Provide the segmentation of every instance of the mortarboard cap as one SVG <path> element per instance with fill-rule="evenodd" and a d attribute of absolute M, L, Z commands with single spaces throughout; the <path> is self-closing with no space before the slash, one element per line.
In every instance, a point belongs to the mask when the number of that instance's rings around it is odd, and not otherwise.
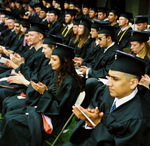
<path fill-rule="evenodd" d="M 43 7 L 43 4 L 41 3 L 35 3 L 34 6 L 34 8 L 41 7 L 39 8 Z"/>
<path fill-rule="evenodd" d="M 140 23 L 144 23 L 147 22 L 148 24 L 148 18 L 150 15 L 139 15 L 134 17 L 137 18 L 136 23 L 136 24 Z"/>
<path fill-rule="evenodd" d="M 74 21 L 73 25 L 79 25 L 80 24 L 80 20 L 75 18 Z"/>
<path fill-rule="evenodd" d="M 148 34 L 140 31 L 136 31 L 132 30 L 131 33 L 130 41 L 135 41 L 146 42 L 150 39 L 149 38 Z"/>
<path fill-rule="evenodd" d="M 29 2 L 28 5 L 29 6 L 33 9 L 34 9 L 35 3 L 31 2 Z"/>
<path fill-rule="evenodd" d="M 83 25 L 89 29 L 90 30 L 91 29 L 92 21 L 89 19 L 84 17 L 80 19 L 80 24 L 78 25 Z"/>
<path fill-rule="evenodd" d="M 70 1 L 69 4 L 71 4 L 75 5 L 75 2 L 74 1 Z"/>
<path fill-rule="evenodd" d="M 63 2 L 69 4 L 69 0 L 66 0 Z"/>
<path fill-rule="evenodd" d="M 100 27 L 103 26 L 111 24 L 109 23 L 111 22 L 97 20 L 92 20 L 93 24 L 92 22 L 91 28 L 95 28 L 95 29 L 99 30 Z"/>
<path fill-rule="evenodd" d="M 43 6 L 41 7 L 41 11 L 43 11 L 47 13 L 48 10 L 49 9 Z"/>
<path fill-rule="evenodd" d="M 118 17 L 124 17 L 128 19 L 130 21 L 132 18 L 133 20 L 133 14 L 129 12 L 125 12 L 119 15 L 121 16 Z"/>
<path fill-rule="evenodd" d="M 22 0 L 16 0 L 16 3 L 22 4 Z"/>
<path fill-rule="evenodd" d="M 80 8 L 81 10 L 82 7 L 80 3 L 78 2 L 79 3 L 75 3 L 75 7 L 78 8 Z"/>
<path fill-rule="evenodd" d="M 99 9 L 98 7 L 98 12 L 108 13 L 107 12 L 108 8 L 104 7 L 100 7 Z"/>
<path fill-rule="evenodd" d="M 30 23 L 29 19 L 21 18 L 19 19 L 21 20 L 20 25 L 21 23 L 23 27 L 29 28 L 30 27 Z"/>
<path fill-rule="evenodd" d="M 78 11 L 75 9 L 65 9 L 63 10 L 67 13 L 64 14 L 70 14 L 71 16 L 75 16 Z"/>
<path fill-rule="evenodd" d="M 44 34 L 46 33 L 44 32 L 48 30 L 48 26 L 42 23 L 34 22 L 32 20 L 31 25 L 31 27 L 27 30 L 30 31 L 34 31 Z"/>
<path fill-rule="evenodd" d="M 61 4 L 61 1 L 59 0 L 54 0 L 57 2 L 55 3 Z"/>
<path fill-rule="evenodd" d="M 61 58 L 65 58 L 63 59 L 68 58 L 73 59 L 75 55 L 74 53 L 74 49 L 71 47 L 63 44 L 57 43 L 56 46 L 57 47 L 53 50 L 52 55 L 57 55 Z"/>
<path fill-rule="evenodd" d="M 116 51 L 117 55 L 117 60 L 116 58 L 110 68 L 110 70 L 112 70 L 126 73 L 140 76 L 145 74 L 145 64 L 146 64 L 145 60 L 140 58 L 127 53 L 123 52 L 119 50 Z"/>
<path fill-rule="evenodd" d="M 119 12 L 115 9 L 111 9 L 113 10 L 108 11 L 113 13 L 118 16 L 119 16 Z"/>
<path fill-rule="evenodd" d="M 90 6 L 87 4 L 83 4 L 82 7 L 84 8 L 88 8 L 89 10 Z"/>
<path fill-rule="evenodd" d="M 44 38 L 43 44 L 54 45 L 56 45 L 56 43 L 61 43 L 62 41 L 63 40 L 59 37 L 55 35 L 48 34 L 47 37 Z"/>
<path fill-rule="evenodd" d="M 91 7 L 90 9 L 91 11 L 98 12 L 98 9 L 95 7 Z"/>
<path fill-rule="evenodd" d="M 8 18 L 9 19 L 16 20 L 14 19 L 19 18 L 19 15 L 15 14 L 17 13 L 7 12 Z"/>
<path fill-rule="evenodd" d="M 49 8 L 48 11 L 48 13 L 54 13 L 55 15 L 59 15 L 60 14 L 60 10 L 55 8 Z"/>
<path fill-rule="evenodd" d="M 100 29 L 99 30 L 98 34 L 104 34 L 112 36 L 114 36 L 114 27 L 109 25 L 101 25 Z"/>

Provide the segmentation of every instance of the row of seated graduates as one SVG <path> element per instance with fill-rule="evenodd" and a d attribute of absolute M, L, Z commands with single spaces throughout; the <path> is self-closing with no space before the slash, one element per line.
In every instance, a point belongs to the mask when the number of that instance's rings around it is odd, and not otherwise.
<path fill-rule="evenodd" d="M 27 121 L 22 123 L 26 125 L 31 126 L 31 130 L 26 133 L 27 138 L 25 144 L 34 145 L 41 145 L 43 138 L 42 133 L 43 129 L 42 128 L 43 126 L 41 114 L 36 113 L 34 107 L 32 108 L 30 107 L 37 105 L 39 100 L 42 95 L 34 89 L 32 85 L 29 81 L 38 83 L 39 81 L 45 84 L 49 87 L 52 86 L 50 93 L 45 93 L 48 95 L 42 94 L 52 100 L 45 99 L 45 104 L 43 103 L 36 107 L 39 111 L 38 107 L 42 106 L 43 113 L 47 112 L 48 117 L 51 113 L 54 131 L 53 133 L 58 133 L 68 118 L 71 114 L 72 108 L 72 104 L 74 103 L 80 92 L 80 88 L 76 81 L 73 77 L 69 76 L 64 79 L 61 88 L 53 86 L 55 81 L 55 77 L 53 76 L 54 72 L 51 67 L 48 63 L 50 58 L 49 56 L 47 60 L 42 52 L 43 48 L 43 44 L 54 45 L 55 47 L 57 42 L 61 43 L 61 38 L 54 36 L 50 36 L 46 33 L 49 37 L 43 41 L 43 34 L 45 34 L 45 30 L 47 29 L 46 25 L 40 23 L 27 21 L 29 19 L 19 19 L 21 18 L 15 20 L 14 27 L 15 32 L 19 35 L 21 32 L 26 36 L 21 42 L 19 47 L 19 51 L 23 54 L 18 54 L 18 52 L 11 52 L 1 47 L 1 53 L 4 55 L 6 51 L 10 52 L 8 56 L 11 60 L 6 63 L 6 65 L 2 64 L 3 68 L 4 68 L 1 75 L 3 76 L 9 76 L 9 79 L 1 82 L 1 100 L 2 114 L 4 118 L 2 125 L 4 137 L 0 140 L 1 145 L 16 145 L 16 138 L 18 142 L 17 144 L 21 144 L 24 137 L 22 133 L 23 128 L 21 124 L 12 127 L 20 126 L 21 132 L 17 131 L 18 136 L 9 137 L 8 132 L 4 127 L 5 123 L 8 127 L 6 118 L 10 113 L 11 111 L 15 112 L 11 115 L 18 115 L 18 114 L 16 109 L 20 109 L 28 104 L 30 106 L 25 109 L 24 108 L 20 111 L 24 114 L 21 115 L 19 114 L 19 118 L 16 117 L 14 118 L 19 120 L 21 116 L 25 117 Z M 56 54 L 60 52 L 62 59 L 63 58 L 62 54 L 66 55 L 67 53 L 68 58 L 73 59 L 74 55 L 74 51 L 66 46 L 61 45 L 62 44 L 57 44 L 61 46 L 59 51 L 58 46 L 57 48 L 58 51 L 55 51 Z M 19 81 L 21 79 L 16 74 L 25 77 L 25 83 L 21 85 L 19 84 L 10 82 L 10 78 L 17 77 Z M 55 108 L 48 113 L 46 106 L 46 103 L 48 107 L 50 103 L 53 105 L 49 108 Z M 28 29 L 23 26 L 23 21 L 28 22 Z M 18 100 L 18 95 L 22 97 L 26 96 L 25 100 L 20 100 Z M 7 11 L 2 10 L 5 14 L 10 15 Z M 19 65 L 16 57 L 21 59 Z M 29 115 L 34 116 L 36 117 L 32 119 Z M 14 18 L 9 18 L 14 22 Z M 7 140 L 4 138 L 6 133 Z M 22 32 L 25 28 L 26 32 Z M 10 137 L 10 142 L 7 141 Z M 73 63 L 71 66 L 74 68 Z M 12 17 L 15 17 L 14 13 Z M 17 30 L 19 26 L 19 32 Z M 26 46 L 24 45 L 26 40 Z M 29 96 L 29 100 L 26 100 Z M 28 115 L 25 114 L 28 111 Z M 29 137 L 35 137 L 30 139 Z M 30 24 L 32 26 L 29 28 Z M 15 75 L 10 75 L 15 73 Z M 72 73 L 73 71 L 71 67 Z M 62 115 L 62 111 L 64 112 Z M 10 133 L 13 131 L 9 131 Z"/>
<path fill-rule="evenodd" d="M 93 54 L 94 56 L 95 54 L 98 56 L 98 59 L 100 55 L 97 55 L 98 54 L 94 53 L 93 52 L 93 50 L 89 50 L 92 51 L 89 53 L 89 51 L 86 50 L 85 52 L 83 50 L 82 54 L 83 52 L 83 57 L 82 55 L 80 56 L 81 49 L 80 51 L 78 46 L 77 48 L 79 49 L 75 49 L 75 52 L 77 52 L 76 55 L 76 57 L 81 57 L 84 58 L 84 53 L 87 52 L 88 52 L 89 54 L 85 57 L 87 57 L 87 60 L 91 58 L 88 57 L 88 55 L 94 58 L 95 58 L 95 57 L 90 54 L 93 53 Z M 90 32 L 91 26 L 90 21 L 85 19 L 81 19 L 83 20 L 77 24 L 79 25 L 79 24 L 85 27 L 87 27 L 87 31 L 88 29 Z M 90 37 L 90 39 L 87 40 L 89 41 L 86 41 L 85 46 L 86 49 L 88 44 L 90 46 L 94 45 L 93 46 L 94 49 L 95 44 L 95 42 L 94 44 L 95 40 L 93 41 Z M 102 25 L 107 25 L 107 22 L 106 24 L 104 23 L 102 24 L 96 21 L 95 22 L 94 24 L 95 26 L 92 25 L 92 28 L 96 28 L 98 32 L 99 29 L 99 26 Z M 71 10 L 67 12 L 66 15 L 68 14 L 70 15 L 71 13 L 71 16 L 74 16 L 74 11 Z M 99 47 L 99 45 L 97 45 L 98 49 L 97 51 L 100 51 L 100 48 L 102 52 L 102 48 Z M 104 34 L 108 32 L 104 29 L 102 29 Z M 98 77 L 103 77 L 106 75 L 101 75 L 103 76 L 95 76 Z M 66 39 L 65 39 L 64 40 L 65 45 L 66 43 Z M 61 31 L 61 36 L 63 35 L 62 32 L 64 31 Z M 75 58 L 74 60 L 78 60 L 79 59 Z M 51 9 L 55 11 L 57 10 L 53 9 Z M 65 35 L 64 35 L 64 38 L 67 36 Z M 89 35 L 88 36 L 87 38 L 89 38 Z M 109 29 L 109 27 L 106 28 Z M 114 56 L 113 53 L 112 56 Z M 98 26 L 95 25 L 97 24 Z M 66 28 L 65 26 L 64 29 Z M 110 28 L 112 29 L 111 26 Z M 66 34 L 65 31 L 64 33 Z M 67 34 L 69 34 L 68 32 Z M 67 33 L 67 30 L 66 31 Z"/>

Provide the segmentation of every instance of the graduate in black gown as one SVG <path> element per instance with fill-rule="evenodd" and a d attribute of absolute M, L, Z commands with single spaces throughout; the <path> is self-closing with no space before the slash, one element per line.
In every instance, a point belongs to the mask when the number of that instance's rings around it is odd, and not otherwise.
<path fill-rule="evenodd" d="M 108 71 L 115 58 L 114 56 L 115 54 L 114 50 L 120 49 L 118 45 L 115 43 L 114 38 L 114 34 L 113 27 L 111 26 L 101 26 L 101 28 L 98 35 L 100 47 L 104 49 L 103 52 L 99 51 L 101 52 L 97 53 L 95 57 L 91 63 L 86 66 L 81 66 L 80 70 L 79 68 L 78 70 L 87 78 L 93 78 L 91 77 L 98 78 L 105 78 L 105 77 L 108 73 Z"/>
<path fill-rule="evenodd" d="M 50 8 L 47 15 L 48 15 L 48 20 L 50 24 L 50 25 L 49 29 L 48 34 L 58 35 L 62 29 L 63 28 L 62 24 L 58 21 L 58 18 L 60 14 L 60 10 L 54 8 Z"/>
<path fill-rule="evenodd" d="M 125 146 L 150 145 L 149 135 L 150 137 L 150 122 L 149 124 L 150 116 L 149 112 L 150 110 L 150 98 L 149 100 L 150 91 L 146 88 L 138 85 L 140 78 L 145 72 L 145 61 L 139 58 L 132 55 L 126 54 L 124 52 L 120 52 L 117 56 L 117 58 L 112 65 L 109 71 L 109 76 L 107 77 L 108 81 L 105 86 L 97 86 L 94 98 L 89 107 L 89 109 L 85 109 L 81 107 L 78 107 L 85 112 L 87 115 L 93 122 L 92 125 L 74 105 L 73 111 L 78 117 L 82 119 L 75 128 L 71 136 L 70 141 L 72 143 L 65 145 L 76 145 L 80 146 L 81 145 L 85 146 L 90 145 L 121 146 Z"/>
<path fill-rule="evenodd" d="M 73 50 L 72 50 L 66 46 L 57 43 L 57 47 L 53 50 L 50 63 L 53 70 L 57 70 L 53 80 L 46 89 L 46 86 L 42 86 L 41 91 L 42 96 L 37 104 L 37 108 L 32 107 L 28 107 L 16 110 L 11 111 L 6 114 L 3 119 L 2 126 L 3 127 L 1 136 L 0 141 L 0 146 L 18 145 L 25 144 L 23 145 L 41 146 L 42 144 L 44 130 L 42 117 L 47 118 L 52 122 L 49 125 L 49 131 L 47 131 L 49 138 L 54 132 L 54 134 L 60 131 L 60 130 L 71 114 L 72 106 L 75 102 L 79 94 L 83 89 L 82 79 L 77 75 L 73 65 L 73 61 L 72 60 L 74 56 Z"/>
<path fill-rule="evenodd" d="M 118 46 L 119 45 L 121 49 L 126 48 L 130 48 L 130 42 L 129 40 L 130 36 L 130 32 L 132 29 L 130 25 L 129 24 L 130 21 L 133 17 L 132 13 L 127 12 L 123 12 L 125 13 L 120 14 L 119 19 L 119 24 L 120 30 L 119 28 L 117 34 L 116 38 L 118 42 Z"/>
<path fill-rule="evenodd" d="M 22 74 L 16 74 L 16 76 L 12 76 L 8 78 L 8 81 L 12 83 L 24 85 L 28 85 L 28 86 L 27 90 L 25 90 L 21 89 L 16 92 L 18 93 L 13 96 L 10 96 L 6 98 L 6 99 L 3 103 L 3 115 L 8 111 L 16 109 L 21 108 L 24 106 L 35 106 L 40 98 L 41 94 L 38 92 L 38 88 L 36 88 L 37 86 L 35 85 L 40 83 L 39 82 L 46 85 L 47 86 L 51 80 L 52 80 L 54 71 L 52 69 L 50 64 L 50 60 L 48 60 L 47 65 L 43 66 L 39 72 L 34 76 L 30 79 L 32 80 L 30 81 L 26 80 Z M 45 57 L 51 59 L 51 55 L 53 50 L 54 49 L 57 42 L 61 42 L 61 39 L 55 36 L 51 35 L 48 37 L 44 38 L 42 51 L 45 55 Z M 25 95 L 24 101 L 22 98 L 21 100 L 17 98 L 18 96 L 22 95 L 22 91 Z M 30 83 L 31 82 L 31 85 Z"/>

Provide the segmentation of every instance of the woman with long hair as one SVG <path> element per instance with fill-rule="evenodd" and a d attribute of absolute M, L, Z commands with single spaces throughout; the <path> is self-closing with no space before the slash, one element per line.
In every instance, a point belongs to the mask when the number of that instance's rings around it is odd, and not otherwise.
<path fill-rule="evenodd" d="M 75 20 L 74 24 L 73 25 L 73 30 L 72 35 L 70 40 L 69 45 L 74 48 L 78 45 L 79 41 L 78 28 L 79 24 L 79 20 Z"/>
<path fill-rule="evenodd" d="M 83 85 L 82 78 L 78 76 L 74 68 L 74 65 L 72 59 L 74 58 L 74 54 L 72 48 L 61 44 L 57 44 L 57 47 L 53 50 L 50 63 L 55 73 L 53 80 L 49 84 L 49 85 L 42 88 L 40 93 L 41 95 L 38 102 L 35 107 L 28 106 L 25 108 L 14 110 L 6 113 L 2 122 L 2 134 L 0 140 L 0 145 L 21 145 L 22 143 L 25 145 L 40 146 L 42 145 L 43 137 L 45 134 L 50 137 L 52 133 L 55 134 L 59 132 L 69 117 L 72 113 L 72 106 L 75 102 L 79 94 L 83 89 Z M 40 89 L 40 84 L 39 87 Z"/>
<path fill-rule="evenodd" d="M 146 72 L 144 76 L 143 75 L 139 83 L 139 84 L 144 86 L 148 88 L 149 88 L 149 84 L 150 76 L 149 78 L 150 71 L 150 67 L 149 63 L 150 59 L 150 47 L 147 41 L 149 40 L 149 37 L 147 33 L 138 31 L 132 31 L 131 34 L 130 42 L 131 44 L 131 49 L 132 53 L 136 55 L 136 56 L 141 58 L 147 60 Z"/>
<path fill-rule="evenodd" d="M 81 57 L 83 59 L 86 55 L 86 53 L 87 49 L 91 42 L 90 33 L 91 25 L 91 21 L 87 19 L 85 19 L 81 20 L 81 21 L 78 28 L 79 41 L 78 45 L 75 49 L 75 56 L 77 57 Z"/>

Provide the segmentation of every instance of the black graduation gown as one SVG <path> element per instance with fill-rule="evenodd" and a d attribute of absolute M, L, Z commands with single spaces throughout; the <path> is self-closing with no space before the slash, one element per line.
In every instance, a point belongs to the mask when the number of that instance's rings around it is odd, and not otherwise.
<path fill-rule="evenodd" d="M 86 54 L 86 56 L 83 61 L 81 65 L 85 66 L 89 66 L 87 65 L 90 64 L 96 56 L 98 52 L 99 55 L 101 51 L 102 54 L 103 50 L 104 49 L 100 48 L 99 44 L 95 47 L 94 48 L 95 41 L 93 41 L 90 46 Z"/>
<path fill-rule="evenodd" d="M 24 109 L 20 109 L 11 111 L 7 113 L 4 117 L 2 124 L 3 129 L 2 130 L 2 135 L 0 139 L 0 144 L 3 146 L 15 145 L 16 146 L 23 142 L 24 145 L 41 146 L 42 140 L 42 135 L 43 125 L 41 121 L 42 120 L 41 116 L 41 112 L 42 113 L 50 117 L 51 117 L 53 126 L 53 133 L 57 133 L 62 127 L 67 120 L 70 115 L 71 115 L 72 111 L 72 106 L 75 102 L 80 92 L 78 84 L 76 80 L 71 76 L 67 76 L 64 80 L 60 90 L 59 90 L 57 94 L 56 93 L 56 88 L 52 88 L 51 92 L 45 91 L 40 100 L 37 106 L 36 111 L 35 113 L 34 108 L 35 107 L 28 107 Z"/>
<path fill-rule="evenodd" d="M 92 62 L 88 67 L 92 69 L 89 70 L 88 77 L 91 78 L 89 77 L 101 78 L 105 78 L 106 75 L 108 75 L 108 71 L 115 58 L 115 50 L 120 50 L 119 46 L 115 44 L 112 46 L 104 53 L 97 54 L 97 55 Z"/>
<path fill-rule="evenodd" d="M 122 35 L 124 36 L 122 38 L 121 41 L 119 42 L 119 45 L 121 49 L 124 49 L 124 48 L 130 48 L 131 44 L 130 44 L 130 40 L 129 40 L 131 35 L 131 32 L 130 32 L 133 29 L 130 27 L 127 31 L 125 30 L 118 35 L 119 32 L 120 31 L 120 29 L 118 30 L 118 32 L 117 32 L 117 36 L 116 36 L 117 41 L 119 41 L 120 38 L 121 38 Z M 125 34 L 123 35 L 123 33 Z M 126 32 L 125 32 L 126 31 Z M 125 32 L 125 33 L 124 32 Z"/>
<path fill-rule="evenodd" d="M 28 105 L 29 106 L 36 106 L 40 98 L 41 94 L 34 89 L 31 85 L 32 84 L 30 84 L 27 89 L 28 90 L 21 89 L 16 93 L 15 94 L 15 95 L 7 97 L 3 102 L 3 106 L 2 115 L 4 116 L 6 112 L 16 109 L 24 107 Z M 51 80 L 52 80 L 53 76 L 53 71 L 51 67 L 51 65 L 46 65 L 48 66 L 44 66 L 31 80 L 37 83 L 40 81 L 41 82 L 46 85 L 48 85 Z M 21 92 L 25 93 L 26 97 L 23 99 L 18 99 L 17 96 L 20 96 Z"/>
<path fill-rule="evenodd" d="M 61 31 L 63 27 L 63 26 L 58 20 L 56 21 L 50 25 L 48 33 L 49 34 L 57 35 L 60 34 Z"/>
<path fill-rule="evenodd" d="M 77 47 L 79 46 L 75 47 L 74 53 L 75 51 L 75 56 L 77 57 L 81 57 L 83 60 L 86 56 L 86 55 L 91 48 L 90 49 L 91 42 L 92 44 L 93 39 L 89 38 L 83 45 L 82 48 Z"/>
<path fill-rule="evenodd" d="M 112 105 L 114 99 L 115 98 L 110 96 L 108 87 L 102 89 L 102 87 L 99 87 L 97 93 L 96 91 L 95 97 L 90 107 L 94 109 L 97 105 L 98 106 L 100 111 L 104 112 L 104 115 L 101 122 L 92 130 L 88 130 L 84 128 L 83 129 L 84 122 L 82 121 L 80 122 L 74 131 L 70 139 L 71 142 L 79 146 L 79 145 L 88 146 L 92 145 L 113 146 L 148 146 L 150 143 L 149 137 L 150 135 L 150 113 L 149 115 L 150 107 L 149 90 L 143 87 L 139 87 L 138 89 L 138 93 L 136 94 L 134 98 L 115 109 L 112 113 L 110 113 L 110 109 Z"/>
<path fill-rule="evenodd" d="M 62 29 L 61 33 L 58 35 L 62 38 L 62 42 L 67 45 L 68 45 L 73 31 L 73 27 L 69 28 L 71 29 L 66 29 L 67 26 L 64 26 Z M 64 32 L 64 30 L 65 30 L 65 31 Z"/>
<path fill-rule="evenodd" d="M 74 45 L 74 42 L 76 38 L 75 36 L 74 38 L 72 38 L 69 44 L 69 46 L 74 47 L 72 48 L 76 48 L 79 42 L 78 40 Z"/>

